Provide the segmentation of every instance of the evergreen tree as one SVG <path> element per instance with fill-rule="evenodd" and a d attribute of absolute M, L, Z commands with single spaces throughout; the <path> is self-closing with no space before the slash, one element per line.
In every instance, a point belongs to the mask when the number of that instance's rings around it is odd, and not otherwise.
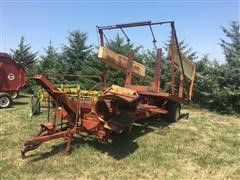
<path fill-rule="evenodd" d="M 20 42 L 17 49 L 13 50 L 14 49 L 10 49 L 12 53 L 12 57 L 19 63 L 24 66 L 26 74 L 26 76 L 32 76 L 32 75 L 37 73 L 39 69 L 37 62 L 37 57 L 36 59 L 37 53 L 32 53 L 31 51 L 31 47 L 29 44 L 25 44 L 25 40 L 24 37 L 21 37 Z M 27 84 L 28 85 L 25 90 L 28 92 L 32 92 L 32 91 L 36 85 L 36 82 L 30 79 L 28 79 Z"/>
<path fill-rule="evenodd" d="M 91 89 L 96 86 L 95 91 L 96 89 L 100 90 L 100 83 L 97 87 L 96 85 L 101 82 L 101 77 L 102 73 L 101 71 L 102 67 L 100 62 L 97 56 L 97 53 L 91 53 L 84 61 L 82 65 L 83 69 L 82 67 L 81 74 L 84 76 L 80 78 L 81 89 L 85 89 L 87 90 Z M 87 76 L 89 77 L 84 77 Z"/>
<path fill-rule="evenodd" d="M 36 62 L 37 60 L 36 55 L 37 57 L 37 53 L 32 53 L 31 50 L 31 46 L 29 44 L 25 44 L 25 38 L 23 37 L 21 37 L 20 42 L 17 49 L 13 50 L 15 49 L 10 49 L 12 53 L 13 58 L 19 63 L 23 65 L 25 67 L 30 69 Z"/>
<path fill-rule="evenodd" d="M 51 41 L 50 40 L 48 47 L 43 49 L 45 54 L 41 56 L 40 63 L 40 67 L 41 71 L 50 71 L 57 72 L 57 71 L 59 67 L 58 65 L 60 60 L 59 58 L 59 54 L 57 53 L 57 49 L 54 48 Z"/>
<path fill-rule="evenodd" d="M 91 51 L 91 46 L 88 46 L 87 43 L 87 33 L 81 32 L 78 30 L 76 30 L 69 33 L 68 40 L 69 44 L 64 46 L 63 49 L 63 54 L 62 56 L 66 72 L 71 73 L 78 73 L 82 70 L 82 66 L 84 62 L 84 61 L 89 55 Z"/>
<path fill-rule="evenodd" d="M 179 43 L 179 48 L 181 52 L 182 53 L 190 60 L 194 61 L 194 60 L 198 59 L 197 52 L 193 50 L 193 48 L 188 45 L 190 44 L 187 44 L 185 40 L 181 40 Z"/>
<path fill-rule="evenodd" d="M 227 62 L 229 66 L 236 67 L 234 66 L 240 67 L 240 35 L 239 26 L 239 22 L 235 21 L 234 21 L 230 23 L 230 28 L 222 27 L 222 29 L 227 38 L 228 38 L 231 40 L 228 42 L 222 39 L 220 40 L 221 42 L 220 44 L 224 51 L 224 52 L 226 59 Z"/>
<path fill-rule="evenodd" d="M 47 72 L 55 74 L 60 74 L 64 71 L 63 67 L 63 63 L 61 59 L 59 54 L 52 44 L 51 40 L 47 48 L 44 48 L 44 56 L 43 54 L 40 58 L 40 64 L 39 62 L 40 69 L 40 73 Z M 45 75 L 48 77 L 53 81 L 51 82 L 57 83 L 55 84 L 60 84 L 63 79 L 64 79 L 63 77 L 55 76 L 49 76 Z"/>
<path fill-rule="evenodd" d="M 144 79 L 143 82 L 144 85 L 149 85 L 151 84 L 153 75 L 155 63 L 156 61 L 157 53 L 156 49 L 151 50 L 147 49 L 143 54 L 143 61 L 145 66 L 146 74 Z M 171 71 L 170 63 L 169 59 L 166 58 L 162 52 L 161 63 L 161 74 L 160 87 L 161 91 L 166 91 L 170 90 L 171 84 L 171 74 L 170 69 Z"/>
<path fill-rule="evenodd" d="M 114 40 L 111 40 L 109 44 L 106 46 L 110 49 L 116 52 L 125 56 L 128 56 L 128 51 L 129 53 L 130 49 L 133 49 L 134 53 L 134 60 L 139 62 L 142 63 L 143 63 L 141 53 L 140 55 L 139 51 L 142 47 L 140 46 L 136 47 L 135 48 L 133 43 L 131 43 L 127 42 L 117 34 L 117 35 Z M 109 84 L 109 85 L 116 84 L 122 86 L 124 86 L 125 78 L 125 72 L 116 68 L 112 68 L 111 66 L 107 66 L 107 80 Z M 133 84 L 137 82 L 139 82 L 139 78 L 134 76 L 132 82 L 133 80 Z"/>
<path fill-rule="evenodd" d="M 156 50 L 146 50 L 145 52 L 144 50 L 142 57 L 143 55 L 143 60 L 145 67 L 145 78 L 140 81 L 143 85 L 149 85 L 151 83 L 153 74 L 153 70 L 156 58 L 157 52 L 156 54 Z"/>
<path fill-rule="evenodd" d="M 229 103 L 234 111 L 240 113 L 240 77 L 240 37 L 239 26 L 239 22 L 235 21 L 234 21 L 230 23 L 230 28 L 222 27 L 222 29 L 226 36 L 229 40 L 228 42 L 222 39 L 220 44 L 222 48 L 223 48 L 227 63 L 225 67 L 221 70 L 224 75 L 224 79 L 220 82 L 223 86 L 224 91 L 225 89 L 225 94 L 227 94 L 228 99 Z"/>
<path fill-rule="evenodd" d="M 208 109 L 221 111 L 220 105 L 216 104 L 216 100 L 219 99 L 219 93 L 221 90 L 219 84 L 220 75 L 219 72 L 220 65 L 216 62 L 210 61 L 208 55 L 204 55 L 203 58 L 195 63 L 196 65 L 197 72 L 196 77 L 194 88 L 193 98 L 193 102 L 198 104 Z"/>
<path fill-rule="evenodd" d="M 193 61 L 198 59 L 197 52 L 193 50 L 193 48 L 189 46 L 188 42 L 187 44 L 185 40 L 180 40 L 179 45 L 180 52 L 184 54 L 189 60 Z M 171 38 L 166 44 L 165 42 L 164 50 L 168 52 L 170 47 L 171 42 Z"/>
<path fill-rule="evenodd" d="M 206 55 L 201 61 L 196 62 L 197 68 L 197 76 L 194 90 L 194 94 L 193 101 L 211 110 L 214 110 L 221 113 L 234 113 L 232 112 L 240 113 L 240 78 L 240 43 L 239 22 L 232 22 L 230 28 L 221 27 L 226 36 L 229 40 L 228 42 L 222 39 L 220 40 L 220 44 L 224 51 L 226 59 L 226 63 L 220 65 L 217 61 L 210 61 Z"/>

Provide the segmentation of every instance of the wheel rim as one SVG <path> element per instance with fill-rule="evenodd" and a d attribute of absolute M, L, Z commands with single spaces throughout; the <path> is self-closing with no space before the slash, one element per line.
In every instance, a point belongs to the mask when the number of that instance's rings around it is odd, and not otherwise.
<path fill-rule="evenodd" d="M 17 92 L 13 92 L 15 93 L 12 93 L 11 97 L 14 99 L 15 98 L 17 98 L 17 94 L 18 96 Z"/>
<path fill-rule="evenodd" d="M 9 98 L 4 96 L 5 97 L 1 97 L 0 100 L 0 106 L 4 108 L 4 107 L 8 107 L 10 103 L 10 99 Z"/>

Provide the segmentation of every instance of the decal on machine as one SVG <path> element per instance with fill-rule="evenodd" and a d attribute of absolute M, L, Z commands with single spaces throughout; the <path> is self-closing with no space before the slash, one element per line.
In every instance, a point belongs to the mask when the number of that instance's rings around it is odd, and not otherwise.
<path fill-rule="evenodd" d="M 10 80 L 14 80 L 15 79 L 15 75 L 13 73 L 9 73 L 11 74 L 8 74 L 8 79 Z"/>

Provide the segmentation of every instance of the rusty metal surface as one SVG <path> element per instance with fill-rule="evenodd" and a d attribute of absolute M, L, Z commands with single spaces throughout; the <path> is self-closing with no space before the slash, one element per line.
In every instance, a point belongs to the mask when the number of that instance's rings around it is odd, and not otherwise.
<path fill-rule="evenodd" d="M 157 49 L 157 55 L 155 64 L 154 69 L 153 77 L 151 86 L 151 90 L 154 91 L 159 92 L 160 87 L 161 71 L 161 63 L 162 49 L 158 48 L 160 49 Z"/>
<path fill-rule="evenodd" d="M 25 153 L 39 147 L 45 141 L 62 137 L 67 140 L 66 151 L 68 154 L 70 151 L 72 137 L 83 132 L 96 135 L 99 139 L 104 141 L 110 136 L 112 132 L 122 133 L 125 129 L 132 128 L 133 123 L 138 120 L 157 115 L 163 114 L 167 115 L 171 113 L 171 106 L 178 105 L 189 102 L 192 92 L 195 75 L 195 71 L 194 70 L 188 96 L 184 97 L 184 90 L 186 87 L 184 68 L 180 74 L 180 83 L 177 96 L 175 93 L 175 76 L 174 55 L 174 47 L 178 46 L 175 29 L 173 21 L 152 23 L 151 21 L 146 21 L 144 22 L 130 23 L 111 26 L 98 27 L 100 35 L 101 46 L 104 46 L 104 30 L 117 29 L 140 26 L 147 26 L 167 24 L 171 24 L 171 47 L 172 55 L 170 60 L 171 66 L 171 92 L 162 92 L 160 84 L 161 70 L 161 60 L 162 50 L 157 48 L 157 53 L 152 82 L 147 86 L 137 84 L 135 85 L 132 84 L 133 67 L 133 50 L 129 50 L 126 67 L 125 82 L 125 87 L 113 85 L 108 88 L 106 86 L 106 67 L 104 61 L 102 64 L 103 66 L 102 81 L 104 91 L 102 92 L 97 101 L 85 100 L 78 98 L 74 100 L 67 97 L 65 93 L 59 90 L 49 81 L 42 75 L 36 75 L 33 77 L 49 94 L 55 101 L 57 106 L 53 120 L 41 126 L 37 136 L 30 140 L 25 142 L 24 146 L 21 152 L 23 157 L 25 157 Z M 151 28 L 152 38 L 156 39 Z M 179 57 L 181 68 L 182 66 L 181 57 Z"/>
<path fill-rule="evenodd" d="M 133 57 L 134 53 L 133 50 L 130 50 L 128 54 L 127 67 L 125 81 L 125 87 L 129 87 L 130 86 L 132 81 L 133 65 Z"/>
<path fill-rule="evenodd" d="M 101 46 L 104 46 L 104 38 L 107 39 L 104 35 L 104 31 L 109 30 L 114 30 L 118 29 L 121 30 L 124 28 L 129 28 L 143 26 L 149 26 L 153 39 L 153 43 L 155 44 L 156 43 L 156 39 L 154 35 L 154 33 L 152 29 L 152 26 L 159 25 L 170 25 L 171 31 L 171 36 L 170 51 L 172 55 L 170 56 L 171 70 L 171 94 L 172 96 L 176 96 L 178 98 L 172 98 L 173 100 L 176 99 L 181 98 L 186 99 L 186 102 L 192 99 L 191 98 L 192 93 L 195 74 L 195 68 L 192 72 L 190 86 L 186 79 L 186 75 L 184 71 L 189 72 L 185 69 L 183 60 L 179 47 L 177 35 L 174 21 L 153 22 L 149 21 L 144 21 L 142 22 L 138 22 L 119 24 L 115 25 L 103 26 L 97 26 L 100 36 Z M 186 90 L 185 94 L 181 95 L 181 93 L 175 93 L 175 87 L 176 83 L 175 76 L 175 69 L 176 61 L 178 62 L 178 66 L 179 68 L 182 72 L 182 81 L 185 82 L 181 84 L 182 88 Z M 154 80 L 152 84 L 152 89 L 148 87 L 148 90 L 153 91 L 157 86 L 157 91 L 160 85 L 159 81 L 159 86 L 155 85 L 156 83 L 156 78 L 154 78 Z M 104 84 L 106 81 L 106 72 L 104 72 Z M 160 71 L 159 76 L 161 76 L 161 67 L 158 68 L 160 69 L 156 68 Z M 158 76 L 157 71 L 156 74 L 154 73 L 155 77 Z M 125 37 L 126 37 L 125 31 L 124 33 Z M 155 65 L 156 67 L 157 65 L 157 61 Z M 128 85 L 129 88 L 132 85 Z M 159 58 L 157 55 L 157 59 Z M 186 97 L 183 96 L 186 95 Z M 105 68 L 104 66 L 103 69 Z"/>

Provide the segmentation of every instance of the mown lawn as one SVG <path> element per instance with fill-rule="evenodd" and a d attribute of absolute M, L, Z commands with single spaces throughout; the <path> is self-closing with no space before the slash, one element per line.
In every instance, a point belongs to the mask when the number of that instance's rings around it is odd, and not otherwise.
<path fill-rule="evenodd" d="M 65 142 L 61 139 L 54 140 L 43 144 L 37 149 L 28 153 L 25 159 L 21 159 L 20 153 L 24 140 L 29 139 L 46 119 L 46 111 L 36 117 L 30 118 L 30 98 L 25 96 L 18 99 L 13 107 L 8 109 L 0 109 L 1 134 L 0 147 L 1 156 L 0 163 L 0 171 L 1 179 L 32 179 L 37 178 L 44 179 L 48 178 L 53 179 L 63 178 L 77 179 L 240 179 L 240 118 L 236 116 L 224 116 L 209 112 L 205 110 L 193 109 L 189 109 L 182 111 L 190 113 L 189 119 L 182 119 L 176 123 L 169 124 L 162 119 L 154 118 L 147 120 L 135 125 L 131 135 L 116 135 L 111 144 L 101 143 L 93 137 L 76 137 L 72 143 L 72 153 L 68 156 L 65 155 Z"/>

